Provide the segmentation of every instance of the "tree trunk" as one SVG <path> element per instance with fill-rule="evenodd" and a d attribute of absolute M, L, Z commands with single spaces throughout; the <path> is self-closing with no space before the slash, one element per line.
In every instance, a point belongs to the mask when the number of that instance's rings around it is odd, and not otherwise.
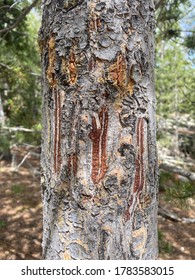
<path fill-rule="evenodd" d="M 157 255 L 157 160 L 155 136 L 155 103 L 153 70 L 154 64 L 154 43 L 153 39 L 154 21 L 154 6 L 152 0 L 111 0 L 107 1 L 95 0 L 90 1 L 84 0 L 56 1 L 44 0 L 43 5 L 42 27 L 40 31 L 40 46 L 42 53 L 43 85 L 43 114 L 42 179 L 44 221 L 43 242 L 43 256 L 47 259 L 125 259 L 155 259 Z"/>

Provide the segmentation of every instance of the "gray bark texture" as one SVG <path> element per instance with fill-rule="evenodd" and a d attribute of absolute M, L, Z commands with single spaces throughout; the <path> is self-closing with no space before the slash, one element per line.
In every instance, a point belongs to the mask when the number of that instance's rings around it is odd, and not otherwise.
<path fill-rule="evenodd" d="M 39 35 L 39 41 L 42 54 L 43 88 L 43 111 L 42 180 L 44 222 L 43 237 L 43 258 L 48 259 L 83 260 L 104 260 L 155 259 L 157 255 L 157 162 L 155 135 L 155 102 L 153 69 L 154 65 L 154 4 L 152 0 L 98 0 L 56 1 L 46 0 L 42 2 L 43 10 L 42 26 Z"/>

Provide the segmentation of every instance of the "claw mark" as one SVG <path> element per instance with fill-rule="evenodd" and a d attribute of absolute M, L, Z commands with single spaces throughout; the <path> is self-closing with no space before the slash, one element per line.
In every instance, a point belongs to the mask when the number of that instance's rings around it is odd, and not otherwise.
<path fill-rule="evenodd" d="M 107 140 L 108 120 L 108 112 L 106 107 L 104 106 L 99 113 L 97 118 L 93 117 L 92 120 L 92 129 L 89 135 L 89 136 L 93 143 L 92 146 L 92 173 L 91 177 L 94 183 L 96 184 L 100 182 L 100 181 L 105 175 L 107 171 L 108 167 L 106 161 L 107 161 L 106 146 Z"/>
<path fill-rule="evenodd" d="M 137 127 L 137 141 L 138 153 L 136 159 L 136 170 L 134 184 L 133 192 L 139 192 L 143 189 L 145 181 L 144 174 L 144 162 L 143 158 L 144 152 L 144 122 L 143 118 L 139 118 L 138 120 Z"/>
<path fill-rule="evenodd" d="M 143 118 L 139 118 L 137 122 L 136 138 L 137 146 L 136 165 L 135 177 L 134 181 L 133 192 L 130 197 L 128 204 L 128 208 L 125 213 L 125 221 L 127 221 L 130 219 L 131 213 L 134 213 L 135 209 L 139 203 L 141 206 L 140 197 L 141 194 L 145 184 L 144 159 L 144 120 Z"/>

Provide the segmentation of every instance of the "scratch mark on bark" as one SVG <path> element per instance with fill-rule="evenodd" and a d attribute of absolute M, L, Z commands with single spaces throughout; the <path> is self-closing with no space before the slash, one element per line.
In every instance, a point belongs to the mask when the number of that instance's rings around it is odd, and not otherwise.
<path fill-rule="evenodd" d="M 105 175 L 107 171 L 108 167 L 106 162 L 107 160 L 107 155 L 106 150 L 107 140 L 108 120 L 108 112 L 106 107 L 104 105 L 101 110 L 98 116 L 98 121 L 94 116 L 92 119 L 92 129 L 89 135 L 89 136 L 93 143 L 92 146 L 92 173 L 91 177 L 94 183 L 96 184 L 100 182 L 100 181 Z"/>
<path fill-rule="evenodd" d="M 144 122 L 143 118 L 139 118 L 138 120 L 137 127 L 137 143 L 138 153 L 136 159 L 136 169 L 134 185 L 133 192 L 138 192 L 142 190 L 145 182 L 144 173 L 144 164 L 143 160 L 144 150 Z"/>
<path fill-rule="evenodd" d="M 136 206 L 137 208 L 138 202 L 141 206 L 140 200 L 139 202 L 140 196 L 144 187 L 145 182 L 144 165 L 144 119 L 140 117 L 137 122 L 136 137 L 137 148 L 136 163 L 135 179 L 134 180 L 133 191 L 130 197 L 128 204 L 128 208 L 125 212 L 125 221 L 126 221 L 130 220 L 131 214 L 132 213 L 134 213 Z"/>

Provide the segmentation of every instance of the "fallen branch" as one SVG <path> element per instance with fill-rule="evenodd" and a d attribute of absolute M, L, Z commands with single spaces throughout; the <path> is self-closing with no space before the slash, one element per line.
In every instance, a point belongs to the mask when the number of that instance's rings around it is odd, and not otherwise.
<path fill-rule="evenodd" d="M 40 146 L 27 145 L 23 146 L 24 152 L 26 152 L 24 156 L 22 154 L 23 150 L 21 150 L 21 146 L 13 145 L 11 149 L 12 159 L 12 170 L 14 171 L 18 171 L 21 166 L 25 163 L 28 165 L 29 169 L 34 177 L 38 175 L 40 175 L 40 171 L 38 170 L 39 168 L 33 166 L 30 162 L 31 159 L 34 158 L 40 158 L 40 153 L 38 152 L 34 152 L 40 149 Z M 16 160 L 17 158 L 21 158 L 21 156 L 23 156 L 22 160 L 20 160 L 19 164 L 15 163 L 17 162 Z M 27 149 L 27 150 L 25 149 L 26 147 Z"/>
<path fill-rule="evenodd" d="M 4 126 L 0 129 L 4 130 L 8 130 L 10 132 L 19 132 L 17 131 L 22 132 L 35 132 L 40 133 L 41 131 L 30 129 L 22 127 L 10 127 Z"/>
<path fill-rule="evenodd" d="M 20 163 L 15 167 L 13 167 L 14 171 L 18 170 L 22 164 L 23 164 L 30 154 L 30 152 L 28 152 L 24 157 Z"/>
<path fill-rule="evenodd" d="M 160 206 L 159 205 L 158 211 L 158 215 L 159 215 L 167 219 L 178 222 L 185 223 L 195 223 L 195 218 L 185 218 L 181 217 L 183 218 L 180 217 L 176 214 L 169 211 L 165 209 Z"/>
<path fill-rule="evenodd" d="M 159 169 L 162 169 L 169 172 L 178 174 L 187 178 L 191 181 L 195 181 L 195 173 L 184 170 L 175 166 L 169 165 L 165 163 L 163 163 L 159 165 Z"/>

